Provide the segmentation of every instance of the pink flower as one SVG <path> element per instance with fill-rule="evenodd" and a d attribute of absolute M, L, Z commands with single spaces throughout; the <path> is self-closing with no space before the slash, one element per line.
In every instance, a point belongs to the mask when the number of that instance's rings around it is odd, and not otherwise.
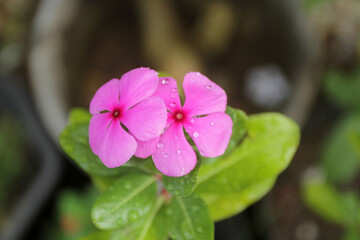
<path fill-rule="evenodd" d="M 183 85 L 185 96 L 185 102 L 182 108 L 175 79 L 164 77 L 159 79 L 160 83 L 157 90 L 154 95 L 161 97 L 164 101 L 168 110 L 167 128 L 161 136 L 146 142 L 141 142 L 138 147 L 137 154 L 145 156 L 151 152 L 154 152 L 152 156 L 157 169 L 165 175 L 177 177 L 188 174 L 195 166 L 197 161 L 196 155 L 192 147 L 188 142 L 184 134 L 183 127 L 192 139 L 199 150 L 200 154 L 205 157 L 216 157 L 222 155 L 227 148 L 232 132 L 232 119 L 225 113 L 227 102 L 227 96 L 223 89 L 211 81 L 205 76 L 199 73 L 191 72 L 185 75 Z"/>
<path fill-rule="evenodd" d="M 92 151 L 99 156 L 101 160 L 107 167 L 112 168 L 120 166 L 130 159 L 134 154 L 137 148 L 137 144 L 136 140 L 145 141 L 152 139 L 160 135 L 165 127 L 167 115 L 166 108 L 162 99 L 153 95 L 157 88 L 159 80 L 158 74 L 153 70 L 146 68 L 138 68 L 125 73 L 120 79 L 113 79 L 106 83 L 98 89 L 90 104 L 90 112 L 92 116 L 89 127 L 89 141 Z M 123 126 L 127 128 L 129 132 L 124 129 Z"/>

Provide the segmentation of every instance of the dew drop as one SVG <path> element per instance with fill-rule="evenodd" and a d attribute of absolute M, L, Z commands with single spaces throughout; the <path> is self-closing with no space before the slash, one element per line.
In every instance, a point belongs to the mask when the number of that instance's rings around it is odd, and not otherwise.
<path fill-rule="evenodd" d="M 192 211 L 198 211 L 199 209 L 199 207 L 195 205 L 192 207 Z"/>
<path fill-rule="evenodd" d="M 98 220 L 99 222 L 103 222 L 104 221 L 104 217 L 100 217 Z"/>
<path fill-rule="evenodd" d="M 140 217 L 138 212 L 136 211 L 130 211 L 128 215 L 128 221 L 133 222 L 134 222 L 140 218 L 138 217 Z"/>
<path fill-rule="evenodd" d="M 201 75 L 198 71 L 196 74 L 196 76 L 200 76 Z"/>
<path fill-rule="evenodd" d="M 173 102 L 171 104 L 170 102 L 170 107 L 173 108 L 177 105 Z"/>
<path fill-rule="evenodd" d="M 204 108 L 200 105 L 199 107 L 198 105 L 198 109 L 202 110 L 200 109 Z"/>
<path fill-rule="evenodd" d="M 193 82 L 194 82 L 194 78 L 190 78 L 190 81 Z"/>
<path fill-rule="evenodd" d="M 190 121 L 191 123 L 195 123 L 195 119 L 193 117 Z"/>
<path fill-rule="evenodd" d="M 175 95 L 173 94 L 170 96 L 173 98 L 175 98 Z"/>
<path fill-rule="evenodd" d="M 213 126 L 216 124 L 213 122 L 211 122 L 210 125 Z"/>
<path fill-rule="evenodd" d="M 168 208 L 166 210 L 166 214 L 168 215 L 172 215 L 173 213 L 172 209 Z"/>
<path fill-rule="evenodd" d="M 179 155 L 181 152 L 181 150 L 179 149 L 176 151 Z"/>
<path fill-rule="evenodd" d="M 161 157 L 166 158 L 168 158 L 168 156 L 169 155 L 165 154 Z"/>
<path fill-rule="evenodd" d="M 117 222 L 118 225 L 122 225 L 123 223 L 122 219 L 119 219 Z"/>
<path fill-rule="evenodd" d="M 161 84 L 164 85 L 168 85 L 169 84 L 169 80 L 167 79 L 162 79 Z"/>
<path fill-rule="evenodd" d="M 177 140 L 178 138 L 178 136 L 175 136 L 174 139 Z"/>
<path fill-rule="evenodd" d="M 131 187 L 131 182 L 126 182 L 125 185 L 125 189 L 130 189 Z"/>
<path fill-rule="evenodd" d="M 199 137 L 199 133 L 198 132 L 194 132 L 193 135 L 194 138 L 198 138 Z"/>
<path fill-rule="evenodd" d="M 164 144 L 159 142 L 158 144 L 157 142 L 157 148 L 161 149 L 162 147 L 163 149 Z"/>
<path fill-rule="evenodd" d="M 177 88 L 172 88 L 172 92 L 175 92 L 173 93 L 177 92 Z"/>
<path fill-rule="evenodd" d="M 209 92 L 212 88 L 212 86 L 211 85 L 207 85 L 206 88 Z"/>

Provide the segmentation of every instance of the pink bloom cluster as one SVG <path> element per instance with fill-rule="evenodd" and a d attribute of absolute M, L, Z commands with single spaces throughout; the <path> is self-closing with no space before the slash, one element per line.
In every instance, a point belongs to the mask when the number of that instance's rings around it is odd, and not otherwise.
<path fill-rule="evenodd" d="M 120 79 L 113 79 L 106 83 L 97 91 L 90 104 L 90 112 L 92 116 L 89 127 L 89 142 L 92 150 L 106 166 L 111 168 L 121 166 L 134 155 L 141 158 L 148 158 L 151 154 L 156 168 L 165 175 L 177 177 L 188 174 L 196 165 L 197 159 L 195 152 L 185 136 L 183 128 L 191 138 L 203 157 L 216 157 L 222 155 L 226 149 L 232 133 L 232 119 L 225 113 L 227 98 L 225 91 L 200 73 L 191 72 L 185 75 L 183 85 L 185 96 L 185 102 L 183 106 L 181 104 L 176 82 L 172 77 L 159 77 L 155 71 L 147 68 L 138 68 L 124 74 Z"/>

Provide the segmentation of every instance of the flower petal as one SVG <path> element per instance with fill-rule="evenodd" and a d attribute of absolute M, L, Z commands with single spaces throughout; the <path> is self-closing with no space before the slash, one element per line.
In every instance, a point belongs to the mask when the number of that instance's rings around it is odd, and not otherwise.
<path fill-rule="evenodd" d="M 177 177 L 183 176 L 189 173 L 195 167 L 196 163 L 196 155 L 194 151 L 186 139 L 183 130 L 182 125 L 178 123 L 173 123 L 165 132 L 160 138 L 156 151 L 153 155 L 153 160 L 156 167 L 159 171 L 168 176 Z"/>
<path fill-rule="evenodd" d="M 181 109 L 181 104 L 177 86 L 176 80 L 172 78 L 168 77 L 160 77 L 159 80 L 159 84 L 154 96 L 157 96 L 163 99 L 168 110 L 173 112 Z"/>
<path fill-rule="evenodd" d="M 160 136 L 156 137 L 147 141 L 143 141 L 136 139 L 137 143 L 137 148 L 135 154 L 136 157 L 142 158 L 146 158 L 153 154 L 156 150 L 157 142 L 158 144 Z"/>
<path fill-rule="evenodd" d="M 112 79 L 100 87 L 95 94 L 90 103 L 90 112 L 91 114 L 95 114 L 105 110 L 112 111 L 114 108 L 119 102 L 120 93 L 119 92 L 119 79 Z"/>
<path fill-rule="evenodd" d="M 160 135 L 166 126 L 167 114 L 166 108 L 162 99 L 158 97 L 150 97 L 143 101 L 138 104 L 132 108 L 124 112 L 121 117 L 121 121 L 129 130 L 134 137 L 142 141 L 146 141 L 156 137 Z"/>
<path fill-rule="evenodd" d="M 157 88 L 158 84 L 158 75 L 155 71 L 148 68 L 136 68 L 126 73 L 121 77 L 119 86 L 120 92 L 120 106 L 124 108 L 124 109 L 128 109 L 133 106 L 154 94 Z"/>
<path fill-rule="evenodd" d="M 129 134 L 122 128 L 118 119 L 114 119 L 110 124 L 102 141 L 102 143 L 98 150 L 98 155 L 103 163 L 108 167 L 111 168 L 117 167 L 123 164 L 129 160 L 134 154 L 136 150 L 137 144 L 133 136 Z"/>
<path fill-rule="evenodd" d="M 186 74 L 184 80 L 183 84 L 185 95 L 185 101 L 183 109 L 185 111 L 191 116 L 197 116 L 209 114 L 217 112 L 224 112 L 226 109 L 227 101 L 227 97 L 225 91 L 215 83 L 211 81 L 205 76 L 199 73 L 191 72 Z"/>
<path fill-rule="evenodd" d="M 228 145 L 232 132 L 232 127 L 233 123 L 231 118 L 227 114 L 223 113 L 214 113 L 204 117 L 194 118 L 190 121 L 183 124 L 187 132 L 191 137 L 199 150 L 201 155 L 205 157 L 216 157 L 222 155 L 225 151 Z"/>
<path fill-rule="evenodd" d="M 89 126 L 88 135 L 89 133 L 89 143 L 91 148 L 94 153 L 94 154 L 98 155 L 98 151 L 101 146 L 109 124 L 113 118 L 111 113 L 104 113 L 102 114 L 97 114 L 93 115 L 90 121 Z"/>

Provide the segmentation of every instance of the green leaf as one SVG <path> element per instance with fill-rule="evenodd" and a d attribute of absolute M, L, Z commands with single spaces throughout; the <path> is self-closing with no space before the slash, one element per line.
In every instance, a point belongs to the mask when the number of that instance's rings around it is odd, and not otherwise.
<path fill-rule="evenodd" d="M 87 173 L 94 176 L 107 177 L 111 177 L 118 176 L 122 173 L 126 172 L 127 170 L 123 168 L 107 168 L 100 160 L 97 156 L 93 154 L 89 144 L 88 133 L 88 123 L 84 122 L 76 122 L 68 125 L 63 131 L 60 135 L 60 144 L 65 153 L 71 158 Z"/>
<path fill-rule="evenodd" d="M 168 192 L 173 195 L 178 196 L 187 196 L 191 194 L 194 190 L 196 186 L 197 182 L 197 175 L 199 167 L 201 164 L 199 160 L 195 168 L 188 174 L 184 176 L 180 177 L 170 177 L 165 175 L 162 177 L 162 181 L 163 185 Z"/>
<path fill-rule="evenodd" d="M 257 201 L 270 191 L 274 184 L 277 178 L 272 178 L 258 183 L 256 183 L 248 187 L 243 190 L 236 192 L 221 194 L 201 194 L 201 196 L 207 204 L 209 209 L 212 220 L 217 221 L 225 219 L 233 216 L 241 212 L 245 209 L 252 204 Z"/>
<path fill-rule="evenodd" d="M 91 118 L 91 116 L 88 110 L 83 108 L 73 108 L 70 113 L 69 116 L 69 124 L 82 123 L 89 123 Z"/>
<path fill-rule="evenodd" d="M 164 203 L 164 199 L 160 196 L 148 214 L 141 218 L 141 221 L 135 224 L 132 224 L 118 230 L 113 231 L 111 240 L 115 240 L 119 239 L 124 240 L 168 240 L 168 235 L 166 225 L 166 217 Z"/>
<path fill-rule="evenodd" d="M 156 179 L 152 176 L 142 173 L 134 173 L 130 174 L 126 174 L 120 178 L 104 192 L 100 195 L 94 204 L 91 213 L 94 224 L 101 229 L 113 229 L 123 227 L 137 222 L 150 211 L 155 200 L 157 188 Z"/>
<path fill-rule="evenodd" d="M 345 73 L 338 71 L 330 71 L 325 75 L 325 79 L 324 83 L 325 91 L 329 98 L 336 104 L 340 106 L 355 110 L 360 110 L 360 66 L 356 70 L 356 71 Z"/>
<path fill-rule="evenodd" d="M 80 239 L 81 240 L 111 240 L 112 231 L 96 231 L 98 232 L 94 232 Z"/>
<path fill-rule="evenodd" d="M 205 203 L 201 198 L 194 194 L 187 197 L 174 197 L 171 201 L 166 210 L 168 225 L 169 230 L 171 238 L 179 240 L 185 239 L 208 240 L 214 239 L 214 225 L 211 220 L 209 212 L 207 207 Z"/>
<path fill-rule="evenodd" d="M 339 121 L 328 137 L 326 142 L 324 148 L 321 159 L 321 165 L 326 175 L 327 179 L 333 182 L 338 183 L 343 183 L 351 180 L 355 177 L 358 172 L 360 168 L 360 160 L 359 153 L 357 149 L 356 139 L 360 134 L 360 114 L 352 114 Z"/>
<path fill-rule="evenodd" d="M 206 194 L 211 193 L 227 193 L 235 191 L 240 191 L 253 184 L 271 178 L 275 177 L 288 166 L 299 144 L 300 134 L 299 128 L 295 122 L 283 115 L 278 113 L 265 113 L 250 116 L 249 121 L 249 129 L 247 135 L 239 147 L 238 147 L 228 156 L 220 160 L 210 164 L 204 164 L 200 169 L 198 175 L 198 183 L 197 192 Z"/>
<path fill-rule="evenodd" d="M 233 122 L 233 132 L 229 143 L 228 150 L 232 150 L 238 146 L 238 145 L 245 135 L 247 131 L 249 126 L 248 117 L 245 112 L 239 109 L 232 108 L 228 106 L 227 105 L 226 112 L 231 118 Z"/>

